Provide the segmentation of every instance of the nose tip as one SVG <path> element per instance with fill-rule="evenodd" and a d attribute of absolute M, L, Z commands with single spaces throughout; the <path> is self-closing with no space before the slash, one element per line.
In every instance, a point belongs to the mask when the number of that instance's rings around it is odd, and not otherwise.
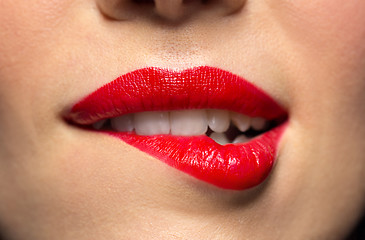
<path fill-rule="evenodd" d="M 178 21 L 185 18 L 190 15 L 198 13 L 201 11 L 209 11 L 214 12 L 214 9 L 221 8 L 226 14 L 236 12 L 245 5 L 246 0 L 97 0 L 101 11 L 107 16 L 117 20 L 124 20 L 134 15 L 139 15 L 151 16 L 155 15 L 166 20 L 174 21 Z"/>

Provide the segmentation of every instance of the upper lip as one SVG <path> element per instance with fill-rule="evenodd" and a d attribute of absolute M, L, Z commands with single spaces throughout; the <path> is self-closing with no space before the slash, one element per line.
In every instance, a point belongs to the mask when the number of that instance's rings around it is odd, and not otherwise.
<path fill-rule="evenodd" d="M 207 66 L 202 66 L 178 72 L 165 69 L 151 67 L 137 70 L 126 74 L 103 86 L 74 105 L 64 118 L 79 125 L 88 125 L 103 119 L 111 118 L 130 113 L 146 111 L 153 111 L 187 109 L 223 109 L 238 112 L 253 117 L 261 117 L 270 120 L 279 118 L 287 115 L 286 111 L 275 101 L 267 94 L 246 80 L 241 77 L 221 69 Z"/>

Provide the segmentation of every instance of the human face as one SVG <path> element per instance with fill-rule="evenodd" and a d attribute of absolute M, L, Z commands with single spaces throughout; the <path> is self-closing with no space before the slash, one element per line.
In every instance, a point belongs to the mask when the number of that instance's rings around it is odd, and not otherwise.
<path fill-rule="evenodd" d="M 2 0 L 0 6 L 0 229 L 6 239 L 88 239 L 343 239 L 361 216 L 365 203 L 365 161 L 363 155 L 365 147 L 365 23 L 365 1 L 321 0 L 317 1 L 287 0 L 246 1 L 236 0 L 198 1 L 161 0 L 151 1 L 103 0 Z M 253 188 L 238 191 L 225 189 L 197 179 L 165 164 L 154 157 L 110 135 L 82 128 L 64 120 L 70 108 L 84 97 L 121 75 L 146 67 L 155 67 L 180 71 L 199 66 L 213 66 L 246 79 L 272 97 L 288 114 L 288 123 L 278 144 L 275 165 L 267 180 Z"/>

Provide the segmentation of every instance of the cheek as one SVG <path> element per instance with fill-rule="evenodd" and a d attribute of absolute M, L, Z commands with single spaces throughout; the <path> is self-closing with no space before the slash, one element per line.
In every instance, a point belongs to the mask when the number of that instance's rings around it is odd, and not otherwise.
<path fill-rule="evenodd" d="M 50 51 L 51 47 L 55 45 L 55 39 L 60 36 L 59 31 L 59 27 L 66 17 L 71 1 L 49 0 L 51 1 L 38 0 L 26 2 L 20 0 L 10 1 L 6 0 L 0 2 L 0 94 L 2 95 L 1 104 L 13 105 L 16 102 L 21 102 L 24 108 L 29 104 L 34 104 L 29 101 L 35 96 L 40 94 L 36 90 L 40 83 L 40 79 L 45 78 L 46 69 L 55 61 L 51 60 L 55 58 Z M 13 109 L 16 107 L 12 106 L 7 109 Z"/>
<path fill-rule="evenodd" d="M 354 40 L 364 36 L 365 30 L 364 24 L 365 16 L 365 2 L 354 0 L 345 1 L 333 0 L 335 1 L 327 0 L 314 1 L 296 0 L 292 1 L 284 0 L 272 6 L 277 14 L 277 17 L 282 18 L 282 23 L 293 28 L 292 30 L 299 34 L 298 39 L 306 33 L 308 40 L 312 35 L 317 37 L 316 42 L 322 42 L 344 40 L 345 38 Z"/>
<path fill-rule="evenodd" d="M 59 83 L 53 80 L 53 84 L 48 84 L 52 79 L 49 70 L 52 64 L 49 48 L 50 42 L 57 36 L 56 26 L 60 25 L 66 15 L 66 11 L 72 1 L 41 0 L 27 1 L 16 0 L 12 1 L 5 0 L 0 2 L 0 133 L 0 189 L 9 189 L 8 194 L 16 192 L 16 186 L 19 181 L 16 169 L 23 169 L 22 175 L 25 175 L 26 163 L 34 164 L 38 155 L 35 151 L 47 149 L 41 141 L 45 142 L 43 137 L 52 133 L 49 129 L 54 128 L 54 117 L 50 115 L 55 113 L 53 105 L 58 94 L 55 89 L 59 89 Z M 18 186 L 26 186 L 30 182 Z M 5 208 L 0 208 L 0 212 Z M 29 166 L 28 170 L 33 168 Z"/>
<path fill-rule="evenodd" d="M 323 55 L 334 57 L 347 57 L 349 58 L 362 56 L 364 59 L 365 51 L 365 2 L 356 0 L 342 1 L 337 0 L 333 1 L 326 0 L 318 1 L 309 1 L 299 0 L 291 1 L 285 0 L 276 4 L 272 3 L 272 9 L 271 13 L 283 31 L 283 33 L 294 42 L 298 43 L 298 47 L 304 48 L 312 54 Z"/>
<path fill-rule="evenodd" d="M 280 36 L 285 39 L 283 44 L 285 59 L 283 63 L 284 81 L 288 88 L 291 123 L 290 134 L 284 157 L 293 161 L 281 162 L 283 171 L 282 176 L 288 177 L 281 182 L 287 182 L 287 187 L 280 192 L 288 192 L 288 199 L 298 203 L 294 209 L 302 209 L 307 223 L 311 223 L 314 215 L 331 225 L 329 232 L 333 231 L 333 226 L 337 225 L 337 229 L 347 229 L 343 226 L 350 223 L 338 222 L 334 219 L 350 219 L 362 212 L 364 204 L 365 188 L 364 180 L 365 172 L 365 164 L 363 153 L 365 146 L 365 104 L 365 2 L 354 0 L 345 1 L 331 0 L 308 1 L 300 0 L 271 1 L 271 12 L 275 26 L 280 32 Z M 292 171 L 283 173 L 285 168 Z M 277 194 L 279 200 L 283 195 Z"/>
<path fill-rule="evenodd" d="M 21 0 L 15 0 L 13 1 L 5 0 L 0 2 L 0 121 L 1 133 L 17 130 L 22 127 L 30 129 L 32 118 L 46 120 L 44 113 L 49 113 L 52 104 L 55 104 L 55 99 L 62 97 L 62 87 L 64 84 L 61 80 L 66 77 L 55 79 L 55 70 L 63 68 L 61 59 L 66 58 L 56 51 L 62 52 L 66 52 L 59 43 L 67 41 L 66 34 L 61 33 L 66 32 L 73 15 L 71 6 L 78 2 L 69 0 L 37 0 L 25 2 Z M 14 125 L 19 127 L 10 127 Z"/>
<path fill-rule="evenodd" d="M 68 0 L 63 1 L 57 0 L 43 1 L 45 0 L 37 0 L 30 2 L 25 2 L 20 0 L 10 1 L 6 0 L 0 2 L 0 44 L 0 49 L 2 53 L 2 57 L 0 57 L 0 66 L 4 66 L 4 63 L 8 64 L 15 63 L 16 56 L 20 56 L 24 57 L 24 53 L 36 48 L 45 43 L 54 30 L 59 25 L 63 23 L 69 11 L 72 1 Z"/>
<path fill-rule="evenodd" d="M 291 82 L 291 97 L 294 101 L 293 110 L 298 104 L 298 107 L 308 107 L 305 102 L 310 103 L 316 101 L 320 98 L 327 99 L 327 107 L 336 108 L 336 110 L 353 114 L 356 108 L 357 114 L 364 111 L 363 103 L 365 99 L 363 92 L 365 86 L 365 2 L 354 0 L 345 1 L 333 0 L 310 1 L 298 0 L 293 1 L 285 0 L 279 2 L 271 3 L 272 13 L 275 23 L 280 30 L 282 35 L 286 37 L 286 58 L 291 60 L 286 70 L 287 75 Z M 308 95 L 306 101 L 296 102 L 300 95 Z M 364 112 L 360 117 L 364 120 Z M 329 110 L 325 108 L 325 112 Z"/>

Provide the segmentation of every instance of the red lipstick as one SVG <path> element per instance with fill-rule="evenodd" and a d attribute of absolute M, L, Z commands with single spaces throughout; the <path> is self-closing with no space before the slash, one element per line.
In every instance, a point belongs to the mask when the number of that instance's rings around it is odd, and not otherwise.
<path fill-rule="evenodd" d="M 288 114 L 268 94 L 244 79 L 227 71 L 213 67 L 203 66 L 178 72 L 157 68 L 144 68 L 123 75 L 98 89 L 74 105 L 65 118 L 76 125 L 90 125 L 101 120 L 135 112 L 192 109 L 223 109 L 237 112 L 252 117 L 261 117 L 269 120 L 281 118 L 285 118 Z M 246 143 L 221 145 L 205 135 L 199 136 L 180 136 L 166 135 L 140 136 L 132 132 L 122 132 L 102 131 L 102 132 L 118 138 L 133 146 L 194 177 L 222 188 L 241 190 L 258 185 L 267 177 L 273 166 L 277 153 L 277 146 L 286 124 L 284 123 L 254 138 Z"/>

